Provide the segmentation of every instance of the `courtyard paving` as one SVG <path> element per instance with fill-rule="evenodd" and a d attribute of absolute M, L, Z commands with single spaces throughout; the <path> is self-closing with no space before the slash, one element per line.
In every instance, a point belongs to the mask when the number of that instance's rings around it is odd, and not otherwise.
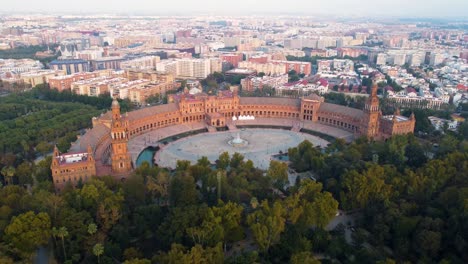
<path fill-rule="evenodd" d="M 237 122 L 228 121 L 229 128 L 235 130 L 228 132 L 220 132 L 225 134 L 223 139 L 223 143 L 229 139 L 235 136 L 235 132 L 240 131 L 236 126 L 250 125 L 279 126 L 290 127 L 294 131 L 289 131 L 289 135 L 295 134 L 300 135 L 304 138 L 309 136 L 309 140 L 315 144 L 313 140 L 324 140 L 314 136 L 297 132 L 302 128 L 315 131 L 335 137 L 344 139 L 348 142 L 354 140 L 354 135 L 351 133 L 342 129 L 321 124 L 314 122 L 302 122 L 295 120 L 283 118 L 256 118 L 255 120 L 235 121 Z M 149 146 L 161 146 L 167 148 L 159 143 L 160 140 L 179 134 L 195 130 L 207 128 L 205 122 L 199 122 L 190 124 L 182 124 L 161 128 L 135 137 L 129 140 L 128 146 L 132 159 L 134 165 L 140 153 Z M 288 147 L 293 147 L 303 141 L 295 137 L 296 141 L 292 141 L 296 145 L 291 145 L 283 144 L 284 146 L 271 147 L 271 151 L 266 141 L 269 141 L 263 136 L 259 136 L 261 142 L 263 139 L 264 146 L 270 154 L 267 159 L 261 158 L 262 162 L 256 163 L 261 167 L 269 165 L 269 156 L 278 153 L 279 150 L 286 151 Z M 217 145 L 208 141 L 204 145 L 198 144 L 200 146 L 210 146 L 211 149 L 217 152 L 213 155 L 212 151 L 202 155 L 198 155 L 201 152 L 197 152 L 197 157 L 209 154 L 216 157 L 215 161 L 221 152 L 227 151 L 232 154 L 236 151 L 245 155 L 242 151 L 253 148 L 251 144 L 248 148 L 243 150 L 239 149 L 228 151 L 230 150 L 217 151 Z M 175 153 L 165 155 L 171 155 L 175 158 L 185 156 L 176 151 Z M 252 160 L 256 159 L 256 155 L 261 155 L 261 150 L 259 153 L 250 155 L 245 158 L 253 157 Z M 185 154 L 187 158 L 194 158 L 189 160 L 195 161 L 199 158 Z M 211 136 L 218 133 L 211 132 L 206 134 L 206 138 L 211 138 Z M 176 160 L 168 161 L 172 164 L 175 164 Z M 159 157 L 155 161 L 160 164 Z M 284 130 L 278 130 L 286 133 L 288 132 Z M 159 151 L 156 156 L 160 156 Z M 277 129 L 268 129 L 275 131 Z M 269 140 L 274 142 L 274 139 Z"/>
<path fill-rule="evenodd" d="M 303 133 L 288 130 L 274 129 L 245 129 L 241 130 L 199 134 L 178 140 L 167 145 L 155 155 L 155 162 L 161 166 L 166 167 L 175 168 L 177 160 L 188 160 L 194 163 L 203 156 L 206 156 L 211 162 L 215 162 L 221 153 L 226 151 L 231 155 L 237 152 L 245 156 L 245 158 L 253 161 L 255 166 L 261 169 L 267 169 L 269 165 L 271 155 L 278 154 L 280 151 L 287 152 L 288 148 L 297 146 L 298 144 L 307 139 L 316 146 L 326 146 L 329 142 L 318 137 Z M 228 144 L 228 141 L 235 137 L 239 132 L 241 138 L 248 141 L 247 145 L 243 147 L 235 147 Z"/>

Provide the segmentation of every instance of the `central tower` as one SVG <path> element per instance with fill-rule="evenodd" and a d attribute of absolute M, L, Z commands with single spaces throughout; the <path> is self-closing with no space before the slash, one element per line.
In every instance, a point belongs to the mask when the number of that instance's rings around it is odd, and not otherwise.
<path fill-rule="evenodd" d="M 377 137 L 379 133 L 379 120 L 381 116 L 379 105 L 379 100 L 377 96 L 377 85 L 374 81 L 371 91 L 371 94 L 367 100 L 364 107 L 364 115 L 361 124 L 360 133 L 361 135 L 371 139 Z"/>
<path fill-rule="evenodd" d="M 125 123 L 121 116 L 120 111 L 120 106 L 117 100 L 115 98 L 112 103 L 112 116 L 111 137 L 112 139 L 111 156 L 112 172 L 116 174 L 124 174 L 129 172 L 132 170 L 131 161 L 131 157 L 129 153 L 127 148 L 128 136 Z"/>

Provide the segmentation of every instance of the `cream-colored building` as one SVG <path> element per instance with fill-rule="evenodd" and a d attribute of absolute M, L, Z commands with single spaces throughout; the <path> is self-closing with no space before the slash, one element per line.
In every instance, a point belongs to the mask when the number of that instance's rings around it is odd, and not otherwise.
<path fill-rule="evenodd" d="M 160 98 L 165 95 L 167 91 L 172 90 L 174 86 L 169 83 L 162 82 L 160 83 L 153 82 L 148 84 L 140 85 L 136 86 L 130 89 L 129 88 L 128 98 L 131 102 L 137 105 L 140 105 L 145 104 L 147 99 L 151 96 L 160 96 Z"/>
<path fill-rule="evenodd" d="M 157 71 L 161 71 L 165 72 L 170 73 L 178 77 L 191 78 L 206 78 L 211 72 L 211 63 L 210 59 L 190 59 L 182 59 L 162 61 L 157 63 L 156 67 Z M 219 64 L 218 67 L 219 70 Z"/>
<path fill-rule="evenodd" d="M 22 80 L 25 84 L 29 84 L 31 87 L 35 87 L 37 85 L 48 83 L 49 78 L 57 77 L 58 76 L 63 76 L 67 73 L 63 70 L 40 70 L 40 71 L 24 73 L 21 74 L 21 78 Z"/>
<path fill-rule="evenodd" d="M 125 78 L 117 77 L 102 76 L 102 77 L 93 78 L 85 80 L 75 82 L 71 84 L 71 91 L 76 94 L 83 95 L 94 96 L 98 96 L 102 94 L 110 92 L 111 88 L 119 84 L 129 81 Z"/>
<path fill-rule="evenodd" d="M 218 72 L 222 72 L 222 63 L 221 59 L 217 58 L 211 58 L 209 59 L 210 63 L 210 73 Z"/>
<path fill-rule="evenodd" d="M 245 68 L 257 71 L 258 72 L 262 72 L 266 74 L 267 75 L 281 75 L 287 73 L 286 68 L 284 64 L 268 63 L 257 63 L 245 61 L 239 63 L 239 68 Z"/>
<path fill-rule="evenodd" d="M 160 60 L 160 56 L 143 56 L 145 57 L 138 58 L 131 60 L 125 61 L 121 63 L 121 68 L 124 69 L 155 69 L 158 62 L 159 64 Z"/>

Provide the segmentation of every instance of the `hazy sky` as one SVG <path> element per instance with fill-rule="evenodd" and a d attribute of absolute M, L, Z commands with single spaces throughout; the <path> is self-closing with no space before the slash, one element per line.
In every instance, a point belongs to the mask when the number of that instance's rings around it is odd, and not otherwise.
<path fill-rule="evenodd" d="M 224 15 L 229 13 L 242 14 L 268 13 L 287 14 L 293 13 L 310 14 L 332 14 L 365 15 L 407 16 L 430 17 L 457 17 L 468 18 L 468 0 L 166 0 L 68 0 L 2 0 L 0 7 L 0 12 L 57 12 L 78 13 L 91 12 L 95 13 L 104 12 L 117 12 L 121 13 L 142 12 L 149 14 L 174 14 L 201 13 L 220 14 Z"/>

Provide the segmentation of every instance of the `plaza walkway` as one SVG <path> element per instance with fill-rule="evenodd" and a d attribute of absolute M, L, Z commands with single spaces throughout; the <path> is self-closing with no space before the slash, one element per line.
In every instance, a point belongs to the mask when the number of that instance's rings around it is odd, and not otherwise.
<path fill-rule="evenodd" d="M 139 154 L 145 149 L 151 146 L 154 147 L 159 146 L 161 140 L 180 134 L 188 132 L 193 131 L 199 130 L 207 128 L 206 124 L 203 122 L 199 122 L 195 123 L 175 125 L 166 127 L 151 131 L 142 135 L 137 136 L 129 140 L 128 145 L 128 150 L 132 158 L 133 164 L 135 164 Z"/>
<path fill-rule="evenodd" d="M 237 131 L 239 126 L 275 126 L 287 128 L 294 132 L 298 132 L 303 129 L 314 131 L 337 138 L 342 138 L 349 142 L 355 138 L 352 133 L 341 129 L 317 123 L 307 122 L 302 122 L 297 120 L 284 118 L 257 118 L 254 120 L 240 120 L 234 121 L 228 120 L 227 125 L 230 131 Z M 132 157 L 133 164 L 136 164 L 136 161 L 140 153 L 145 149 L 150 146 L 154 147 L 159 146 L 164 149 L 165 145 L 159 143 L 161 140 L 180 134 L 196 130 L 207 129 L 213 132 L 213 127 L 209 127 L 203 122 L 196 122 L 198 123 L 176 125 L 162 128 L 135 137 L 130 140 L 128 144 L 129 152 Z M 155 160 L 159 160 L 159 151 L 156 155 Z"/>
<path fill-rule="evenodd" d="M 170 143 L 157 152 L 154 158 L 155 162 L 160 165 L 166 167 L 175 168 L 177 160 L 188 160 L 194 163 L 203 156 L 207 157 L 211 162 L 215 162 L 221 153 L 227 151 L 231 156 L 236 152 L 242 154 L 245 158 L 253 161 L 255 167 L 262 169 L 267 169 L 271 160 L 271 156 L 281 152 L 283 153 L 287 152 L 289 148 L 296 146 L 304 140 L 308 140 L 316 146 L 326 147 L 329 142 L 318 137 L 308 134 L 295 132 L 288 130 L 261 128 L 253 128 L 251 129 L 241 130 L 237 132 L 230 131 L 226 131 L 214 133 L 207 133 L 190 136 Z M 237 136 L 238 132 L 240 137 L 248 142 L 246 146 L 238 147 L 229 144 L 230 140 Z"/>
<path fill-rule="evenodd" d="M 257 118 L 254 120 L 247 120 L 229 121 L 237 126 L 254 126 L 258 125 L 263 126 L 277 126 L 290 127 L 292 131 L 300 131 L 301 128 L 305 129 L 318 132 L 324 134 L 329 135 L 336 138 L 340 138 L 344 139 L 349 142 L 353 140 L 355 136 L 351 132 L 338 128 L 321 124 L 317 122 L 304 122 L 293 119 L 281 118 Z"/>

